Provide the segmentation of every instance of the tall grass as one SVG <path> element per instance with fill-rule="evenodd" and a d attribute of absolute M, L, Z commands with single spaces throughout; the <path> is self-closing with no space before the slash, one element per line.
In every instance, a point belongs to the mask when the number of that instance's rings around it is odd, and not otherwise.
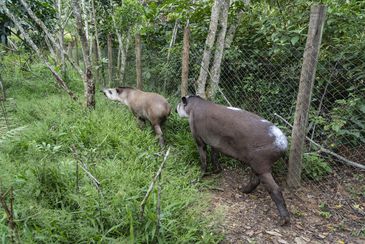
<path fill-rule="evenodd" d="M 150 182 L 162 161 L 163 154 L 150 127 L 140 128 L 131 114 L 125 107 L 107 100 L 98 93 L 97 98 L 97 108 L 92 111 L 87 110 L 77 103 L 73 102 L 55 88 L 53 79 L 43 67 L 38 65 L 31 66 L 31 72 L 23 71 L 10 65 L 17 60 L 8 58 L 3 76 L 9 97 L 13 97 L 16 102 L 16 110 L 12 112 L 18 124 L 28 126 L 13 136 L 4 138 L 0 144 L 0 182 L 2 189 L 14 188 L 15 204 L 14 208 L 17 227 L 22 243 L 88 243 L 92 242 L 109 243 L 215 243 L 221 239 L 210 223 L 214 216 L 207 214 L 209 196 L 200 190 L 201 185 L 195 181 L 199 176 L 199 167 L 196 149 L 189 132 L 187 123 L 177 118 L 176 114 L 172 114 L 165 126 L 166 141 L 172 149 L 162 174 L 161 219 L 160 233 L 156 233 L 156 211 L 157 195 L 155 190 L 146 205 L 144 218 L 140 218 L 139 207 Z M 76 161 L 71 149 L 73 145 L 76 149 L 78 159 L 86 164 L 91 174 L 101 182 L 101 191 L 97 190 L 84 172 L 76 169 Z M 7 240 L 6 216 L 0 218 L 0 238 Z M 81 91 L 81 81 L 71 77 L 71 85 Z M 0 208 L 0 216 L 5 216 L 4 210 Z"/>

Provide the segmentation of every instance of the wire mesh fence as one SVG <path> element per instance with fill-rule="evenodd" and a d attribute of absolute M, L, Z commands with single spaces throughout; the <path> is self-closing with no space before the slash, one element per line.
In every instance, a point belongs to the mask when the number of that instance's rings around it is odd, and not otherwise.
<path fill-rule="evenodd" d="M 302 178 L 302 192 L 296 192 L 302 199 L 310 197 L 315 199 L 315 204 L 321 208 L 321 214 L 347 224 L 358 230 L 362 230 L 365 222 L 364 204 L 365 200 L 365 172 L 357 167 L 349 166 L 347 162 L 354 162 L 365 166 L 365 104 L 364 100 L 365 88 L 365 61 L 352 53 L 352 51 L 342 47 L 327 46 L 321 49 L 317 69 L 311 100 L 307 133 L 305 148 Z M 218 103 L 241 108 L 257 114 L 274 123 L 285 132 L 290 141 L 292 123 L 293 125 L 304 48 L 281 48 L 275 51 L 270 50 L 230 49 L 226 50 L 222 61 L 218 92 L 214 100 Z M 142 70 L 144 90 L 158 92 L 167 96 L 171 104 L 175 105 L 180 99 L 180 91 L 182 59 L 182 48 L 179 44 L 170 49 L 157 50 L 143 43 L 142 52 Z M 136 77 L 135 54 L 132 46 L 128 51 L 125 73 L 123 81 L 119 78 L 118 50 L 113 48 L 113 57 L 112 80 L 108 78 L 108 65 L 106 60 L 100 68 L 97 82 L 104 86 L 135 86 Z M 204 50 L 203 45 L 190 43 L 188 89 L 190 94 L 195 94 L 196 84 L 201 67 L 202 54 Z M 287 166 L 284 161 L 275 166 L 274 173 L 284 184 L 287 171 Z M 81 59 L 81 50 L 78 50 L 79 56 L 74 49 L 70 51 L 72 57 Z M 6 124 L 6 116 L 1 116 L 0 124 L 5 128 Z M 107 58 L 107 50 L 103 48 L 102 57 Z M 342 53 L 334 58 L 332 53 Z"/>
<path fill-rule="evenodd" d="M 305 145 L 304 159 L 302 177 L 302 189 L 307 189 L 306 194 L 303 198 L 314 197 L 320 214 L 339 222 L 345 223 L 358 230 L 363 228 L 364 218 L 365 184 L 365 171 L 347 164 L 353 162 L 364 166 L 365 134 L 364 121 L 365 109 L 364 100 L 365 88 L 364 79 L 365 61 L 355 57 L 351 54 L 351 50 L 329 46 L 320 51 L 315 80 L 311 100 Z M 290 140 L 293 121 L 303 58 L 303 48 L 283 48 L 276 52 L 268 50 L 243 50 L 231 49 L 225 51 L 225 56 L 222 62 L 218 93 L 213 100 L 218 103 L 238 107 L 257 114 L 271 121 L 283 130 Z M 182 47 L 178 46 L 171 49 L 155 50 L 144 44 L 142 66 L 144 90 L 157 92 L 167 95 L 172 104 L 176 104 L 180 98 L 181 67 Z M 190 48 L 188 89 L 190 94 L 195 94 L 196 82 L 199 76 L 203 47 L 192 43 Z M 135 72 L 134 51 L 130 49 L 124 80 L 121 84 L 116 77 L 113 84 L 135 86 Z M 282 179 L 283 184 L 287 173 L 287 165 L 281 161 L 274 169 L 276 176 Z M 339 52 L 343 54 L 340 58 L 332 59 L 330 53 Z"/>

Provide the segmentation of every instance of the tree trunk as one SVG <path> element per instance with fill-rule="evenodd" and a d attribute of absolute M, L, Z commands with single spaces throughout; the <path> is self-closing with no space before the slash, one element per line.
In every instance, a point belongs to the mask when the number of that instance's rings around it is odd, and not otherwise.
<path fill-rule="evenodd" d="M 59 31 L 58 36 L 60 49 L 59 51 L 59 55 L 61 62 L 62 66 L 61 67 L 61 72 L 64 79 L 66 76 L 65 56 L 64 53 L 64 29 L 62 25 L 62 7 L 61 0 L 57 0 L 57 17 L 59 25 Z"/>
<path fill-rule="evenodd" d="M 224 0 L 220 16 L 220 31 L 219 31 L 216 43 L 216 47 L 214 56 L 214 60 L 213 64 L 211 68 L 211 78 L 210 91 L 208 92 L 208 96 L 213 100 L 215 96 L 218 89 L 221 69 L 221 65 L 223 56 L 227 26 L 228 17 L 228 13 L 230 2 L 230 0 Z"/>
<path fill-rule="evenodd" d="M 70 42 L 67 46 L 67 51 L 66 49 L 67 54 L 71 59 L 72 57 L 72 52 L 73 46 L 73 42 Z"/>
<path fill-rule="evenodd" d="M 81 0 L 81 6 L 80 10 L 81 14 L 81 18 L 84 20 L 84 24 L 83 25 L 84 31 L 86 38 L 89 41 L 90 40 L 89 35 L 89 30 L 87 14 L 88 11 L 86 11 L 86 5 L 85 0 Z M 89 44 L 88 47 L 90 46 Z"/>
<path fill-rule="evenodd" d="M 108 83 L 110 88 L 113 78 L 113 46 L 112 35 L 110 32 L 107 37 L 107 41 L 108 57 L 108 75 L 109 81 Z"/>
<path fill-rule="evenodd" d="M 236 30 L 240 23 L 244 15 L 244 11 L 242 10 L 240 11 L 239 11 L 235 19 L 235 20 L 230 26 L 227 32 L 225 42 L 225 49 L 229 49 L 233 41 Z M 249 6 L 250 2 L 250 0 L 244 0 L 244 3 L 246 7 Z"/>
<path fill-rule="evenodd" d="M 171 39 L 169 46 L 167 58 L 168 61 L 170 56 L 172 46 L 173 46 L 176 40 L 177 32 L 179 25 L 179 20 L 178 18 L 175 22 L 175 23 Z"/>
<path fill-rule="evenodd" d="M 56 63 L 57 57 L 57 56 L 52 46 L 52 45 L 47 37 L 45 35 L 45 41 L 48 48 L 50 50 L 51 56 L 54 60 Z"/>
<path fill-rule="evenodd" d="M 296 109 L 294 119 L 294 125 L 292 131 L 292 137 L 289 158 L 289 163 L 287 183 L 291 187 L 299 187 L 301 183 L 302 161 L 304 142 L 306 135 L 306 129 L 308 121 L 308 116 L 313 85 L 315 78 L 316 68 L 321 41 L 326 12 L 326 5 L 313 5 L 311 9 L 310 19 L 306 44 L 303 60 L 296 105 Z"/>
<path fill-rule="evenodd" d="M 141 37 L 139 33 L 138 32 L 135 36 L 135 40 L 136 58 L 136 80 L 137 78 L 136 85 L 137 89 L 143 90 L 142 72 L 141 57 L 142 48 L 141 45 Z"/>
<path fill-rule="evenodd" d="M 189 64 L 189 57 L 190 43 L 189 38 L 190 40 L 190 35 L 189 20 L 188 20 L 184 29 L 183 45 L 182 64 L 182 71 L 181 90 L 181 95 L 182 97 L 187 95 L 188 93 L 188 84 Z"/>
<path fill-rule="evenodd" d="M 78 52 L 79 47 L 78 43 L 78 39 L 79 38 L 75 37 L 75 52 L 76 50 L 75 55 L 76 64 L 79 66 L 80 65 L 79 60 L 80 59 L 79 56 L 79 50 Z"/>
<path fill-rule="evenodd" d="M 117 69 L 119 70 L 121 66 L 122 48 L 123 50 L 123 41 L 122 36 L 118 30 L 116 30 L 117 37 L 118 43 L 118 48 L 117 65 Z M 120 76 L 119 79 L 121 78 Z"/>
<path fill-rule="evenodd" d="M 239 25 L 241 20 L 244 15 L 244 11 L 240 11 L 237 15 L 236 20 L 235 22 L 231 24 L 227 32 L 225 43 L 225 48 L 228 49 L 229 49 L 233 41 L 236 30 Z"/>
<path fill-rule="evenodd" d="M 97 78 L 100 78 L 99 71 L 99 70 L 103 69 L 101 59 L 101 55 L 99 37 L 97 23 L 95 7 L 95 0 L 92 0 L 92 23 L 93 21 L 95 40 L 94 39 L 95 51 L 95 58 L 97 69 Z"/>
<path fill-rule="evenodd" d="M 99 71 L 100 68 L 99 63 L 100 65 L 99 58 L 99 53 L 98 53 L 96 40 L 94 37 L 93 46 L 93 52 L 94 50 L 93 55 L 94 53 L 93 58 L 93 65 L 95 72 L 95 78 L 96 80 L 100 80 Z"/>
<path fill-rule="evenodd" d="M 124 80 L 125 73 L 125 69 L 127 60 L 127 56 L 129 47 L 129 44 L 130 34 L 128 33 L 126 38 L 124 39 L 123 46 L 121 52 L 121 56 L 120 73 L 120 84 L 123 84 Z"/>
<path fill-rule="evenodd" d="M 123 39 L 122 35 L 120 32 L 116 24 L 116 22 L 113 14 L 112 13 L 112 18 L 113 26 L 115 30 L 117 36 L 118 44 L 118 49 L 117 64 L 117 68 L 119 71 L 119 83 L 121 84 L 123 83 L 124 75 L 126 60 L 126 55 L 129 44 L 129 33 L 128 31 L 127 38 L 124 38 L 124 42 Z"/>
<path fill-rule="evenodd" d="M 223 0 L 215 0 L 212 9 L 210 22 L 209 31 L 206 40 L 205 47 L 202 60 L 201 65 L 199 76 L 197 82 L 197 92 L 196 90 L 197 95 L 202 96 L 200 97 L 206 98 L 206 94 L 205 90 L 206 82 L 207 77 L 209 68 L 211 53 L 214 44 L 218 23 L 219 13 Z"/>
<path fill-rule="evenodd" d="M 72 0 L 71 2 L 76 22 L 76 26 L 79 34 L 82 46 L 83 55 L 85 67 L 84 88 L 85 95 L 86 101 L 86 107 L 89 108 L 95 108 L 95 84 L 93 80 L 91 63 L 90 58 L 88 42 L 83 24 L 83 22 L 81 10 L 78 0 Z"/>
<path fill-rule="evenodd" d="M 51 72 L 52 74 L 55 78 L 58 85 L 67 92 L 67 93 L 73 100 L 77 100 L 77 98 L 75 94 L 71 91 L 67 85 L 55 70 L 48 62 L 47 60 L 42 54 L 38 48 L 27 33 L 25 31 L 22 26 L 20 22 L 9 10 L 6 6 L 5 4 L 0 4 L 4 12 L 13 22 L 17 28 L 23 36 L 25 40 L 32 48 L 36 53 L 39 57 L 45 64 Z"/>

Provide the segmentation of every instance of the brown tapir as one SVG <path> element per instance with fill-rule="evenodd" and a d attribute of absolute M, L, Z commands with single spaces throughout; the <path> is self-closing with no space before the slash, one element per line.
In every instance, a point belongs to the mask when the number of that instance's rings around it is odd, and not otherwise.
<path fill-rule="evenodd" d="M 206 174 L 207 166 L 206 145 L 210 145 L 212 162 L 215 167 L 219 167 L 217 156 L 218 151 L 223 153 L 240 161 L 248 163 L 253 168 L 253 174 L 250 182 L 242 188 L 244 193 L 250 193 L 262 182 L 276 205 L 281 218 L 280 224 L 284 225 L 290 222 L 289 214 L 281 190 L 275 181 L 272 175 L 272 166 L 283 154 L 286 150 L 288 145 L 287 139 L 280 129 L 268 121 L 252 113 L 238 108 L 222 106 L 205 100 L 197 96 L 187 96 L 182 98 L 182 102 L 177 105 L 177 111 L 180 117 L 188 117 L 191 131 L 194 138 L 197 144 L 200 156 L 202 174 Z"/>
<path fill-rule="evenodd" d="M 148 92 L 144 92 L 140 90 L 134 88 L 128 87 L 119 87 L 117 88 L 106 88 L 101 90 L 105 95 L 105 96 L 111 100 L 118 101 L 127 106 L 140 122 L 144 123 L 146 120 L 150 121 L 153 128 L 159 140 L 160 146 L 164 146 L 163 132 L 162 134 L 161 126 L 170 114 L 171 107 L 167 101 L 164 97 L 156 93 Z"/>

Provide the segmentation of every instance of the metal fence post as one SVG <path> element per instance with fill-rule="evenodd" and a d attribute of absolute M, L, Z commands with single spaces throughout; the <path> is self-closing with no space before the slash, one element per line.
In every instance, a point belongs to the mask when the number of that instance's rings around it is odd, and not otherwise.
<path fill-rule="evenodd" d="M 292 136 L 289 160 L 289 169 L 287 182 L 290 187 L 299 187 L 301 178 L 303 150 L 308 120 L 308 113 L 310 104 L 313 85 L 315 77 L 317 63 L 323 28 L 325 19 L 326 9 L 326 5 L 313 5 L 311 9 L 309 26 L 303 62 L 300 79 L 298 95 L 297 96 L 296 108 L 294 120 L 294 126 L 292 132 Z"/>

